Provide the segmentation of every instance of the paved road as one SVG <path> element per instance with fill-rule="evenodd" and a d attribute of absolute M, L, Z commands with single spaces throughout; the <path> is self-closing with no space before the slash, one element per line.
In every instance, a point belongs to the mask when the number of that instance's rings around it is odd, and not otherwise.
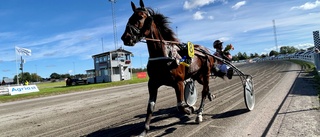
<path fill-rule="evenodd" d="M 76 93 L 20 101 L 0 104 L 0 136 L 37 136 L 41 137 L 48 136 L 126 136 L 136 135 L 143 130 L 148 97 L 147 83 L 137 84 Z M 177 112 L 176 108 L 176 100 L 174 92 L 172 88 L 163 86 L 159 90 L 158 98 L 149 136 L 154 136 L 193 137 L 199 136 L 203 137 L 208 136 L 257 136 L 266 135 L 270 128 L 270 121 L 281 103 L 288 93 L 300 70 L 300 66 L 289 62 L 277 61 L 279 62 L 270 62 L 256 63 L 241 65 L 239 67 L 243 72 L 252 74 L 254 77 L 254 82 L 256 97 L 256 105 L 254 110 L 249 112 L 247 111 L 244 103 L 242 86 L 239 78 L 235 76 L 232 80 L 212 79 L 210 82 L 210 88 L 217 97 L 214 101 L 206 103 L 204 117 L 204 122 L 198 125 L 194 121 L 196 115 L 183 115 Z M 201 86 L 197 84 L 198 91 L 201 91 Z"/>

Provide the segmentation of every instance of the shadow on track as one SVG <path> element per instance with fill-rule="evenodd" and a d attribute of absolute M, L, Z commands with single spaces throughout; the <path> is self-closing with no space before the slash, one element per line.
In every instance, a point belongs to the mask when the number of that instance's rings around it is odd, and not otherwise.
<path fill-rule="evenodd" d="M 138 123 L 133 123 L 128 120 L 127 121 L 123 121 L 119 123 L 114 124 L 84 136 L 85 137 L 127 137 L 134 136 L 139 134 L 143 131 L 144 127 L 144 121 L 142 121 Z M 171 133 L 172 133 L 176 130 L 175 125 L 184 125 L 189 124 L 191 123 L 187 123 L 190 119 L 188 116 L 178 112 L 176 107 L 173 107 L 165 109 L 160 109 L 157 111 L 153 113 L 154 118 L 151 122 L 153 123 L 160 122 L 167 119 L 172 118 L 176 118 L 180 119 L 176 122 L 170 123 L 166 125 L 156 126 L 150 126 L 150 131 L 148 132 L 153 132 L 159 130 L 165 130 L 163 131 L 165 132 L 158 136 L 162 136 L 167 135 Z M 141 115 L 134 116 L 134 118 L 144 119 L 147 115 L 143 114 Z M 125 123 L 130 123 L 131 124 L 127 124 Z"/>
<path fill-rule="evenodd" d="M 211 117 L 212 119 L 227 118 L 236 116 L 241 115 L 245 113 L 250 112 L 246 109 L 236 109 L 238 110 L 233 110 L 225 112 L 218 114 L 216 114 Z"/>

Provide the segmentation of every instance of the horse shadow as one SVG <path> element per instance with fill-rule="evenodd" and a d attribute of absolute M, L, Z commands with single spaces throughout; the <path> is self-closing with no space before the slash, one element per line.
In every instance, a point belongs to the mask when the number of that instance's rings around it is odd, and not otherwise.
<path fill-rule="evenodd" d="M 150 123 L 154 123 L 162 121 L 168 119 L 172 118 L 176 118 L 180 119 L 176 122 L 171 123 L 164 125 L 158 126 L 154 126 L 150 125 L 150 132 L 161 130 L 165 129 L 161 136 L 167 135 L 174 132 L 177 128 L 176 128 L 172 126 L 179 125 L 184 125 L 188 124 L 187 122 L 191 120 L 188 116 L 178 111 L 176 107 L 173 107 L 165 109 L 160 109 L 157 111 L 153 113 L 153 118 Z M 143 121 L 138 123 L 122 124 L 124 125 L 118 124 L 121 126 L 114 125 L 113 127 L 112 125 L 101 129 L 84 136 L 82 137 L 130 137 L 138 135 L 144 130 L 145 122 Z M 140 114 L 142 115 L 137 115 L 132 118 L 146 119 L 146 114 Z"/>
<path fill-rule="evenodd" d="M 210 118 L 215 119 L 227 118 L 236 116 L 244 114 L 250 111 L 247 109 L 235 109 L 237 110 L 233 110 L 217 114 L 215 114 Z"/>

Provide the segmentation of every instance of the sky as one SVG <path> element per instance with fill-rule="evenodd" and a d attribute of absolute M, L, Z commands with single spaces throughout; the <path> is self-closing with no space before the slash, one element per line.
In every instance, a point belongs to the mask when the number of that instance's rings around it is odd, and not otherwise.
<path fill-rule="evenodd" d="M 129 0 L 117 0 L 114 4 L 114 21 L 112 15 L 112 3 L 108 0 L 0 0 L 0 78 L 5 77 L 13 78 L 19 72 L 18 67 L 20 60 L 20 55 L 16 54 L 15 47 L 26 48 L 32 51 L 32 56 L 21 56 L 25 60 L 24 67 L 24 72 L 35 73 L 44 78 L 49 78 L 52 73 L 65 74 L 85 74 L 86 70 L 93 69 L 94 65 L 92 55 L 113 50 L 120 47 L 132 52 L 134 56 L 132 59 L 132 68 L 138 68 L 145 67 L 148 60 L 148 51 L 145 43 L 139 43 L 132 47 L 124 46 L 121 37 L 124 31 L 128 18 L 133 14 Z M 191 42 L 202 45 L 213 50 L 212 43 L 218 39 L 224 41 L 224 44 L 232 44 L 235 48 L 230 54 L 234 54 L 246 52 L 248 54 L 253 53 L 264 54 L 268 53 L 272 50 L 276 50 L 276 42 L 278 47 L 285 46 L 293 46 L 299 48 L 306 48 L 314 46 L 312 32 L 320 29 L 320 0 L 144 0 L 145 7 L 150 7 L 168 17 L 170 22 L 170 26 L 174 31 L 181 42 Z M 273 24 L 273 20 L 275 21 L 277 43 L 275 39 Z M 139 6 L 139 0 L 132 0 L 138 8 Z M 115 22 L 116 30 L 114 34 L 114 27 L 113 22 Z M 116 35 L 116 41 L 113 40 Z"/>

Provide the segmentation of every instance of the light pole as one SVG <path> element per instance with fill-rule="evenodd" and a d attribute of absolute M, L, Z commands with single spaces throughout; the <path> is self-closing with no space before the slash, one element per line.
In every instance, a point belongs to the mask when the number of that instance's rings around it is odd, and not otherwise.
<path fill-rule="evenodd" d="M 36 82 L 38 82 L 38 77 L 39 77 L 37 73 L 37 65 L 35 65 L 36 71 Z"/>
<path fill-rule="evenodd" d="M 21 55 L 21 62 L 20 66 L 21 74 L 21 82 L 23 85 L 23 67 L 24 61 Z"/>
<path fill-rule="evenodd" d="M 112 15 L 113 25 L 114 39 L 115 48 L 116 50 L 118 46 L 117 39 L 117 34 L 116 21 L 114 9 L 114 5 L 116 2 L 116 0 L 109 0 L 109 2 L 111 2 L 112 11 Z"/>
<path fill-rule="evenodd" d="M 74 78 L 75 76 L 75 62 L 73 62 L 73 66 Z"/>

